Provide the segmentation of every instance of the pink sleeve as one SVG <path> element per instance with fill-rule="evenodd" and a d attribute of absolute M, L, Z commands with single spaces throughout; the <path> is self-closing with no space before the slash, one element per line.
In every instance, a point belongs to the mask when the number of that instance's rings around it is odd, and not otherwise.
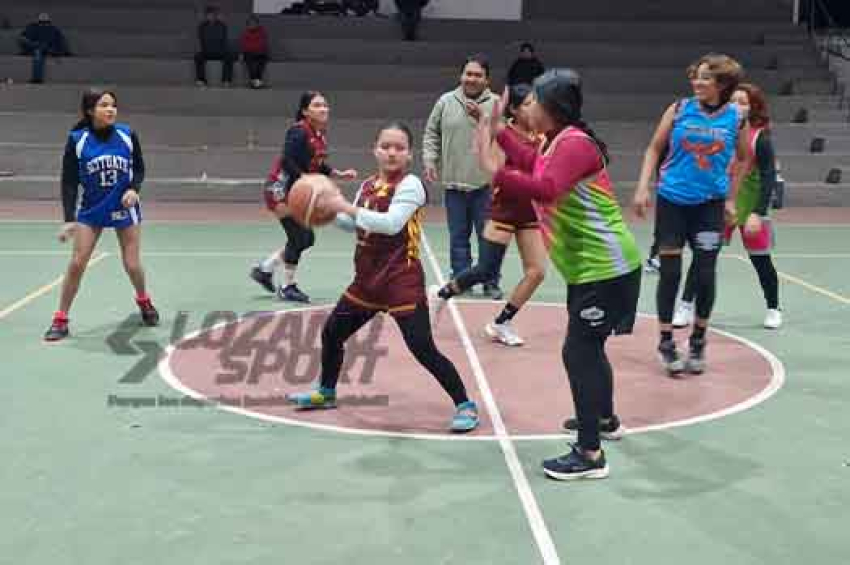
<path fill-rule="evenodd" d="M 591 140 L 580 137 L 569 137 L 561 140 L 547 164 L 541 177 L 537 180 L 529 173 L 517 169 L 504 167 L 495 174 L 493 183 L 508 194 L 529 196 L 541 202 L 553 202 L 583 179 L 592 175 L 602 168 L 601 158 L 595 145 Z"/>
<path fill-rule="evenodd" d="M 523 142 L 507 128 L 505 128 L 497 134 L 496 140 L 504 152 L 508 161 L 515 167 L 521 170 L 531 172 L 533 168 L 537 153 L 536 149 L 531 145 Z"/>

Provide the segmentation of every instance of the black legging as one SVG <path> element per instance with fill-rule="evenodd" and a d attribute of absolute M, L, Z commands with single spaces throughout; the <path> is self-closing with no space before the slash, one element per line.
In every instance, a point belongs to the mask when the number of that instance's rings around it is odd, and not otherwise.
<path fill-rule="evenodd" d="M 287 242 L 285 247 L 283 260 L 286 265 L 297 265 L 303 252 L 313 246 L 315 242 L 315 234 L 312 229 L 303 227 L 290 217 L 280 219 L 280 223 L 284 230 L 287 236 Z"/>
<path fill-rule="evenodd" d="M 768 309 L 778 309 L 778 275 L 770 255 L 749 255 L 750 261 L 757 273 L 764 297 Z M 697 271 L 693 262 L 687 273 L 685 286 L 682 297 L 682 301 L 693 302 L 697 293 L 697 283 L 696 279 Z"/>
<path fill-rule="evenodd" d="M 458 288 L 459 292 L 463 292 L 477 284 L 487 283 L 498 279 L 507 246 L 499 243 L 494 242 L 482 237 L 478 263 L 457 275 L 454 281 Z"/>
<path fill-rule="evenodd" d="M 469 400 L 462 380 L 452 362 L 438 350 L 432 336 L 428 307 L 424 303 L 418 305 L 412 314 L 395 318 L 406 345 L 417 361 L 431 373 L 451 398 L 456 406 Z M 344 358 L 344 343 L 375 316 L 376 312 L 352 308 L 347 302 L 339 301 L 328 318 L 322 332 L 322 361 L 321 386 L 327 388 L 336 388 Z"/>
<path fill-rule="evenodd" d="M 697 247 L 693 253 L 692 263 L 688 273 L 691 287 L 696 292 L 696 315 L 701 319 L 709 319 L 714 305 L 716 293 L 716 265 L 719 249 L 707 250 Z M 682 258 L 681 253 L 676 255 L 661 254 L 659 258 L 660 264 L 660 275 L 657 289 L 658 317 L 660 322 L 664 324 L 671 324 L 681 278 Z"/>
<path fill-rule="evenodd" d="M 613 418 L 613 371 L 604 348 L 608 336 L 594 335 L 571 328 L 568 332 L 562 350 L 562 359 L 567 372 L 573 397 L 579 432 L 578 443 L 584 450 L 593 451 L 600 449 L 599 420 Z"/>

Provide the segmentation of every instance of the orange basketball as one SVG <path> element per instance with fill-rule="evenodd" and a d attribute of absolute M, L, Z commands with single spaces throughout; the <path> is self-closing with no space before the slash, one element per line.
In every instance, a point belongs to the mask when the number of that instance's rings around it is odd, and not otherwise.
<path fill-rule="evenodd" d="M 326 225 L 335 220 L 336 213 L 323 207 L 323 203 L 328 197 L 340 193 L 337 187 L 327 176 L 315 174 L 307 174 L 301 176 L 290 189 L 286 199 L 286 203 L 290 216 L 303 226 L 307 228 Z"/>

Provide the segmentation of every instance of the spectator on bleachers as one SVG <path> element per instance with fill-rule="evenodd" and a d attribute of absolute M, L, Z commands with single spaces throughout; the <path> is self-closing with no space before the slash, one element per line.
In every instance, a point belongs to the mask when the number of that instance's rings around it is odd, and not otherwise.
<path fill-rule="evenodd" d="M 222 80 L 223 86 L 230 86 L 232 79 L 234 56 L 229 43 L 227 26 L 221 18 L 219 9 L 214 6 L 208 6 L 205 11 L 205 19 L 198 27 L 198 35 L 200 50 L 195 56 L 196 80 L 197 86 L 206 86 L 206 61 L 211 60 L 222 62 Z"/>
<path fill-rule="evenodd" d="M 27 25 L 18 38 L 21 54 L 32 56 L 32 75 L 29 83 L 43 83 L 45 62 L 47 56 L 66 56 L 70 55 L 66 38 L 60 29 L 54 25 L 47 13 L 40 13 L 36 22 Z"/>
<path fill-rule="evenodd" d="M 260 23 L 259 18 L 255 15 L 250 15 L 247 21 L 246 28 L 243 32 L 240 39 L 240 47 L 242 55 L 248 74 L 251 88 L 261 88 L 263 85 L 263 76 L 269 55 L 268 38 L 265 28 Z"/>
<path fill-rule="evenodd" d="M 509 70 L 507 82 L 509 86 L 513 86 L 517 84 L 532 84 L 536 78 L 545 72 L 545 68 L 543 64 L 536 55 L 534 46 L 528 42 L 521 43 L 519 57 L 514 61 Z"/>
<path fill-rule="evenodd" d="M 428 4 L 429 0 L 394 0 L 398 11 L 404 40 L 409 41 L 416 41 L 418 34 L 418 26 L 420 22 L 423 8 Z"/>

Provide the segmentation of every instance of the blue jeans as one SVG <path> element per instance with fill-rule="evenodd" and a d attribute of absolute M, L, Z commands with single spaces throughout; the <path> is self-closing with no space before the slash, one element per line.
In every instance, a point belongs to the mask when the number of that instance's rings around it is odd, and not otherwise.
<path fill-rule="evenodd" d="M 43 82 L 47 50 L 44 45 L 21 38 L 19 44 L 23 54 L 32 56 L 32 67 L 31 82 L 38 83 Z"/>
<path fill-rule="evenodd" d="M 471 190 L 459 190 L 448 187 L 445 191 L 445 202 L 450 239 L 450 263 L 453 277 L 468 269 L 472 266 L 472 259 L 470 239 L 474 227 L 480 247 L 485 226 L 490 214 L 491 190 L 489 185 L 479 189 Z M 490 284 L 498 284 L 499 274 Z"/>

